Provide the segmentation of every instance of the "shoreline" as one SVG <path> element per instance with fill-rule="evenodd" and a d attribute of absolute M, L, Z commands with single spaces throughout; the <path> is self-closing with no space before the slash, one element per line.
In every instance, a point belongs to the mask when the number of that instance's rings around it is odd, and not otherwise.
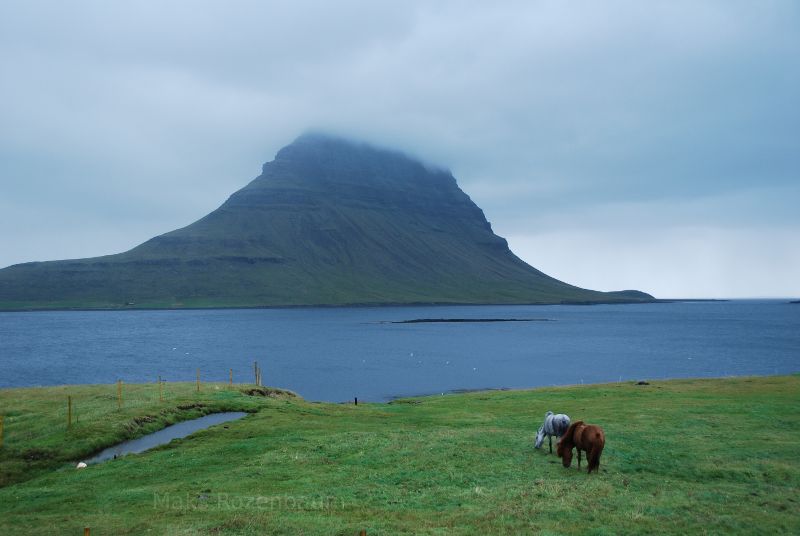
<path fill-rule="evenodd" d="M 604 387 L 619 385 L 636 385 L 642 381 L 649 382 L 640 386 L 645 387 L 667 382 L 682 382 L 709 381 L 735 379 L 758 379 L 791 377 L 800 375 L 800 370 L 794 372 L 782 374 L 768 374 L 760 375 L 756 374 L 709 376 L 697 376 L 662 378 L 655 378 L 625 379 L 621 381 L 604 381 L 588 383 L 555 384 L 526 387 L 492 387 L 453 389 L 440 392 L 428 392 L 411 395 L 393 395 L 384 402 L 376 402 L 390 404 L 396 401 L 407 399 L 430 398 L 445 396 L 472 394 L 505 392 L 512 393 L 551 389 L 558 389 Z M 320 403 L 330 403 L 325 400 Z M 376 403 L 366 401 L 364 403 Z"/>
<path fill-rule="evenodd" d="M 173 311 L 222 310 L 253 310 L 264 309 L 268 310 L 295 309 L 341 309 L 354 308 L 359 309 L 382 308 L 423 307 L 472 307 L 495 306 L 583 306 L 606 305 L 645 305 L 654 304 L 723 302 L 740 301 L 784 301 L 790 298 L 729 298 L 724 299 L 700 298 L 683 298 L 679 299 L 657 299 L 648 301 L 631 300 L 541 302 L 508 303 L 504 302 L 391 302 L 369 303 L 328 304 L 241 305 L 237 306 L 220 306 L 142 307 L 130 306 L 108 307 L 38 307 L 8 308 L 0 307 L 0 313 L 77 312 L 155 311 Z"/>
<path fill-rule="evenodd" d="M 642 301 L 613 300 L 608 301 L 588 302 L 584 301 L 568 302 L 485 303 L 475 302 L 392 302 L 370 303 L 326 304 L 245 305 L 235 306 L 221 306 L 141 307 L 131 306 L 109 307 L 63 307 L 41 308 L 0 308 L 0 313 L 41 312 L 66 312 L 70 311 L 83 312 L 138 311 L 229 310 L 276 309 L 308 309 L 379 308 L 402 307 L 440 307 L 455 306 L 460 307 L 503 306 L 545 306 L 574 305 L 581 306 L 604 305 L 618 305 L 669 303 L 676 301 L 691 301 L 689 300 L 664 300 Z M 690 300 L 694 301 L 730 301 L 728 300 Z"/>
<path fill-rule="evenodd" d="M 391 404 L 397 401 L 408 399 L 418 399 L 481 393 L 513 392 L 513 393 L 552 389 L 603 387 L 618 385 L 633 385 L 643 381 L 650 382 L 642 386 L 652 385 L 657 383 L 685 381 L 689 382 L 734 379 L 758 379 L 800 376 L 800 369 L 794 372 L 773 374 L 730 374 L 718 376 L 697 376 L 658 378 L 645 377 L 636 379 L 625 379 L 621 381 L 603 381 L 584 383 L 553 384 L 522 387 L 509 387 L 505 386 L 495 387 L 462 388 L 407 394 L 388 395 L 381 400 L 375 401 L 359 398 L 359 404 Z M 43 389 L 89 388 L 107 387 L 117 385 L 113 383 L 88 383 L 84 384 L 65 384 L 0 387 L 0 394 L 5 391 Z M 304 397 L 302 393 L 287 388 L 271 386 L 263 386 L 264 388 L 275 389 L 281 392 L 292 393 L 298 398 L 313 404 L 352 404 L 353 399 L 335 400 L 312 399 Z M 200 386 L 213 387 L 228 387 L 228 381 L 203 381 Z M 127 382 L 122 385 L 129 387 L 143 387 L 157 385 L 157 382 Z M 164 380 L 164 385 L 178 386 L 195 385 L 195 380 L 168 382 Z M 233 383 L 233 390 L 255 387 L 253 383 Z"/>

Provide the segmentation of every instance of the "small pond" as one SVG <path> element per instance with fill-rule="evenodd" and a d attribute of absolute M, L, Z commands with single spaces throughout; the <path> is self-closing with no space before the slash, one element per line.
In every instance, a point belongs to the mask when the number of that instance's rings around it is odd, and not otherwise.
<path fill-rule="evenodd" d="M 214 425 L 242 418 L 248 414 L 244 412 L 221 412 L 207 415 L 199 418 L 178 423 L 142 437 L 124 442 L 105 449 L 93 457 L 84 462 L 88 464 L 95 464 L 128 454 L 139 453 L 170 442 L 174 439 L 183 438 L 197 431 L 202 430 Z"/>

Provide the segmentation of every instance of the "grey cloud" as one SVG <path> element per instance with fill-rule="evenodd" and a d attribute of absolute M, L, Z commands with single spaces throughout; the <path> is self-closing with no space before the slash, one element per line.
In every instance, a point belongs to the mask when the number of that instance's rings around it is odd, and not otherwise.
<path fill-rule="evenodd" d="M 648 228 L 665 232 L 687 217 L 692 223 L 729 231 L 737 206 L 746 206 L 746 225 L 778 225 L 781 237 L 795 236 L 800 226 L 787 207 L 796 201 L 800 156 L 800 33 L 800 9 L 794 1 L 736 2 L 574 2 L 434 3 L 314 2 L 270 3 L 241 1 L 233 3 L 205 2 L 28 2 L 4 3 L 0 10 L 0 182 L 6 208 L 0 216 L 2 228 L 17 226 L 19 214 L 34 214 L 37 231 L 0 234 L 0 265 L 64 255 L 73 257 L 115 252 L 158 232 L 185 225 L 210 210 L 251 179 L 282 145 L 307 128 L 321 128 L 404 150 L 451 170 L 502 233 L 530 237 L 583 223 L 621 229 L 646 221 Z"/>

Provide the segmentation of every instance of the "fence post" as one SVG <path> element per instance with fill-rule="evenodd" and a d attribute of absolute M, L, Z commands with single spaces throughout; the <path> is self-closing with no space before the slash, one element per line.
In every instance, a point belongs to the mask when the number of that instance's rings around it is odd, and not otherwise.
<path fill-rule="evenodd" d="M 160 375 L 158 376 L 159 392 L 159 401 L 162 402 L 163 402 L 163 383 Z"/>
<path fill-rule="evenodd" d="M 258 384 L 258 366 L 257 361 L 254 361 L 254 382 L 257 386 Z"/>
<path fill-rule="evenodd" d="M 118 378 L 117 385 L 118 405 L 118 409 L 122 408 L 123 401 L 122 394 L 122 381 Z"/>
<path fill-rule="evenodd" d="M 85 527 L 84 530 L 84 536 L 90 536 L 90 529 L 89 527 Z"/>
<path fill-rule="evenodd" d="M 232 389 L 232 369 L 233 368 L 229 369 L 229 385 Z"/>
<path fill-rule="evenodd" d="M 67 428 L 71 430 L 72 420 L 72 397 L 68 395 L 68 417 Z"/>
<path fill-rule="evenodd" d="M 0 448 L 4 447 L 3 446 L 3 437 L 4 415 L 0 415 Z"/>
<path fill-rule="evenodd" d="M 200 392 L 200 371 L 198 367 L 196 370 L 196 388 L 197 392 Z"/>

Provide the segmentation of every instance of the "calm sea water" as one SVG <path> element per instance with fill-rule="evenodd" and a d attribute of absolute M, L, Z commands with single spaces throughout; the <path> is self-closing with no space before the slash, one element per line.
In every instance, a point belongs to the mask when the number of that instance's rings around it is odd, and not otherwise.
<path fill-rule="evenodd" d="M 781 301 L 735 301 L 634 305 L 565 306 L 478 306 L 87 312 L 0 313 L 0 387 L 68 384 L 154 381 L 159 374 L 168 381 L 193 381 L 198 367 L 204 380 L 227 381 L 230 367 L 236 382 L 253 382 L 253 360 L 263 367 L 263 384 L 293 389 L 308 399 L 336 401 L 359 399 L 377 401 L 399 396 L 436 393 L 462 389 L 511 388 L 646 379 L 794 373 L 800 371 L 800 306 Z M 547 318 L 549 322 L 395 324 L 385 322 L 420 318 Z"/>

